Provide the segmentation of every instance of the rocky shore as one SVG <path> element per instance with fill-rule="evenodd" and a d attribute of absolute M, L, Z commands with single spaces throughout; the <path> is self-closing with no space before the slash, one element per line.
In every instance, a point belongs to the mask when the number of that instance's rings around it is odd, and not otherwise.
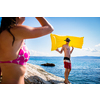
<path fill-rule="evenodd" d="M 27 70 L 25 74 L 24 81 L 25 79 L 25 84 L 64 84 L 64 79 L 60 77 L 58 77 L 52 74 L 45 71 L 44 69 L 37 65 L 33 65 L 28 63 L 27 66 Z"/>

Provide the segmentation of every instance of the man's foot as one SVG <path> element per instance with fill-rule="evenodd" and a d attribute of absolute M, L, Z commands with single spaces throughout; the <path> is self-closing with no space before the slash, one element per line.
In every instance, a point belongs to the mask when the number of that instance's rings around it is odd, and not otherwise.
<path fill-rule="evenodd" d="M 69 81 L 67 82 L 70 84 L 71 84 Z"/>
<path fill-rule="evenodd" d="M 63 82 L 66 84 L 72 84 L 68 81 L 70 80 L 66 81 Z"/>
<path fill-rule="evenodd" d="M 68 84 L 68 81 L 64 81 L 65 84 Z"/>

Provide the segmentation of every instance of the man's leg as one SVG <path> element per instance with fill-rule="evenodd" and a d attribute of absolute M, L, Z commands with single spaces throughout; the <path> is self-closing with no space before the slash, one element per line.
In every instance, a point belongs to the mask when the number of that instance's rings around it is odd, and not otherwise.
<path fill-rule="evenodd" d="M 68 76 L 69 76 L 71 69 L 68 69 Z M 69 81 L 68 79 L 68 83 L 71 83 Z"/>
<path fill-rule="evenodd" d="M 65 74 L 64 72 L 65 79 L 64 83 L 67 84 L 68 84 L 68 70 L 69 69 L 65 68 Z"/>
<path fill-rule="evenodd" d="M 68 69 L 68 76 L 69 76 L 71 69 Z"/>

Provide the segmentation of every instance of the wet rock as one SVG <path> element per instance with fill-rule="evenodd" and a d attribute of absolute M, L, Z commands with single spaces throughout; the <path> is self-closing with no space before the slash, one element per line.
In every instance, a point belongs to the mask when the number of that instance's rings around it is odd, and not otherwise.
<path fill-rule="evenodd" d="M 44 64 L 40 64 L 43 66 L 55 66 L 55 64 L 51 63 L 48 63 Z"/>

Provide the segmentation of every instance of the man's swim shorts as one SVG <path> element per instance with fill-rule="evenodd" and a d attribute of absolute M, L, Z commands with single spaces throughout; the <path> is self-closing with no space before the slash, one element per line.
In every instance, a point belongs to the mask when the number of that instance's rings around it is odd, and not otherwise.
<path fill-rule="evenodd" d="M 64 68 L 71 69 L 71 63 L 69 62 L 64 61 Z"/>
<path fill-rule="evenodd" d="M 71 62 L 69 58 L 65 57 L 64 58 L 64 68 L 71 69 Z"/>

